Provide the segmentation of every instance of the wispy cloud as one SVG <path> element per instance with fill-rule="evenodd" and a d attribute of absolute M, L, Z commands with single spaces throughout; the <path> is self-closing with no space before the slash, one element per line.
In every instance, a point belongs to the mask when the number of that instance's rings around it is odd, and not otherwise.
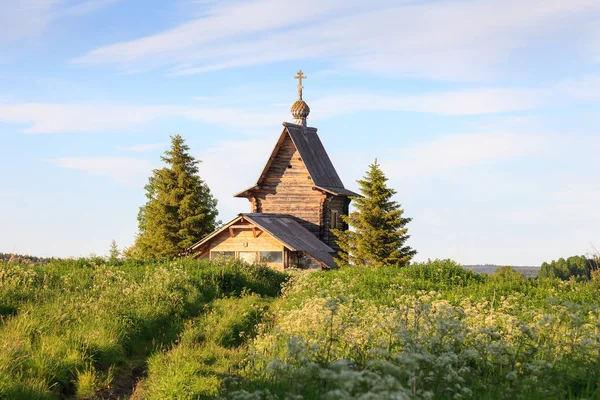
<path fill-rule="evenodd" d="M 195 120 L 211 124 L 242 129 L 250 129 L 272 125 L 272 121 L 282 120 L 282 115 L 275 113 L 270 113 L 259 110 L 226 108 L 216 108 L 168 105 L 162 106 L 108 105 L 104 104 L 92 105 L 31 103 L 31 104 L 0 105 L 0 121 L 31 125 L 22 132 L 29 133 L 77 133 L 117 131 L 133 127 L 138 127 L 168 117 L 178 117 L 191 120 Z"/>
<path fill-rule="evenodd" d="M 134 158 L 116 157 L 67 157 L 63 158 L 57 158 L 48 160 L 63 168 L 73 169 L 96 175 L 104 176 L 113 179 L 119 183 L 127 185 L 134 185 L 140 183 L 145 177 L 149 176 L 151 169 L 151 163 L 146 160 Z"/>
<path fill-rule="evenodd" d="M 0 26 L 2 26 L 2 35 L 0 35 L 0 45 L 16 41 L 23 38 L 41 33 L 53 19 L 53 13 L 56 6 L 59 2 L 58 0 L 26 0 L 19 2 L 8 1 L 0 3 Z"/>
<path fill-rule="evenodd" d="M 155 143 L 153 144 L 145 144 L 130 146 L 119 146 L 118 145 L 117 150 L 123 151 L 140 152 L 146 152 L 164 148 L 166 148 L 167 144 L 165 143 Z"/>
<path fill-rule="evenodd" d="M 20 0 L 18 1 L 4 1 L 0 2 L 0 24 L 2 31 L 0 35 L 0 46 L 26 38 L 38 35 L 45 31 L 51 23 L 58 19 L 63 17 L 78 16 L 93 12 L 112 3 L 114 3 L 121 0 L 87 0 L 79 1 L 57 0 Z"/>
<path fill-rule="evenodd" d="M 503 133 L 471 133 L 465 134 L 444 135 L 434 140 L 417 144 L 406 148 L 400 149 L 396 160 L 384 161 L 384 167 L 394 179 L 400 179 L 429 176 L 442 176 L 456 173 L 456 169 L 470 168 L 482 165 L 503 162 L 512 159 L 525 156 L 531 156 L 542 153 L 547 149 L 542 137 L 529 134 Z"/>
<path fill-rule="evenodd" d="M 591 74 L 579 79 L 574 79 L 559 83 L 556 87 L 565 94 L 572 98 L 582 100 L 600 100 L 600 75 L 595 74 Z"/>
<path fill-rule="evenodd" d="M 141 127 L 158 120 L 174 117 L 250 132 L 271 127 L 279 121 L 290 120 L 288 107 L 282 104 L 264 104 L 261 108 L 254 104 L 234 102 L 233 106 L 215 107 L 201 102 L 194 105 L 155 105 L 151 106 L 126 104 L 52 104 L 38 103 L 12 104 L 0 103 L 0 122 L 5 122 L 30 125 L 22 131 L 28 133 L 76 133 L 117 131 L 134 127 Z M 353 114 L 366 111 L 395 111 L 428 113 L 453 116 L 462 115 L 480 115 L 526 111 L 567 104 L 576 101 L 596 101 L 600 99 L 600 76 L 590 75 L 578 80 L 570 80 L 545 88 L 484 88 L 464 89 L 416 95 L 396 95 L 359 92 L 350 89 L 310 100 L 311 110 L 310 121 L 318 121 L 344 114 Z"/>
<path fill-rule="evenodd" d="M 545 105 L 549 102 L 548 95 L 551 91 L 539 89 L 521 89 L 483 88 L 409 96 L 395 95 L 382 95 L 363 93 L 351 93 L 340 95 L 332 95 L 311 101 L 312 117 L 316 119 L 342 114 L 376 110 L 391 111 L 409 111 L 447 115 L 474 115 L 500 113 L 535 109 Z"/>
<path fill-rule="evenodd" d="M 202 162 L 200 166 L 200 175 L 206 181 L 214 195 L 219 199 L 219 209 L 221 213 L 221 218 L 226 219 L 230 218 L 242 211 L 247 211 L 250 207 L 247 200 L 234 198 L 233 195 L 254 184 L 259 174 L 275 144 L 272 139 L 254 138 L 255 139 L 221 141 L 209 148 L 203 150 L 196 155 Z M 223 160 L 228 160 L 224 164 Z"/>
<path fill-rule="evenodd" d="M 58 11 L 57 12 L 57 16 L 78 16 L 83 15 L 94 12 L 122 0 L 84 0 L 82 1 L 77 1 L 67 2 L 64 8 Z"/>
<path fill-rule="evenodd" d="M 158 34 L 97 48 L 73 60 L 77 64 L 110 64 L 126 68 L 170 66 L 173 74 L 192 74 L 215 70 L 284 61 L 319 58 L 344 67 L 376 73 L 457 80 L 474 80 L 501 73 L 503 65 L 514 51 L 535 43 L 536 38 L 561 31 L 600 11 L 600 3 L 594 0 L 549 1 L 539 0 L 472 1 L 462 0 L 423 2 L 379 0 L 369 2 L 332 0 L 327 1 L 307 0 L 290 12 L 290 4 L 276 0 L 257 0 L 214 6 L 205 15 Z M 568 35 L 585 35 L 577 30 L 568 30 Z"/>

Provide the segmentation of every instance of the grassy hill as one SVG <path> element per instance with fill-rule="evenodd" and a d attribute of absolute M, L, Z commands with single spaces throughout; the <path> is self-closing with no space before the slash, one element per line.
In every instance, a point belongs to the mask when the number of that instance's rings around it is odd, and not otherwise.
<path fill-rule="evenodd" d="M 367 398 L 388 399 L 463 398 L 514 399 L 598 398 L 600 394 L 600 326 L 599 283 L 481 276 L 450 261 L 434 261 L 401 269 L 350 269 L 326 272 L 281 274 L 262 267 L 235 264 L 213 264 L 184 260 L 173 262 L 109 262 L 99 259 L 51 261 L 43 266 L 0 263 L 0 399 L 112 398 L 163 399 L 230 398 L 234 399 Z"/>

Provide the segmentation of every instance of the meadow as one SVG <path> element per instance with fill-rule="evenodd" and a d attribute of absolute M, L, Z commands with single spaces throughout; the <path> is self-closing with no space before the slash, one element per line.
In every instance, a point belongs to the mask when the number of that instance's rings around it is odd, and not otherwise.
<path fill-rule="evenodd" d="M 519 274 L 478 275 L 446 259 L 400 268 L 352 268 L 326 272 L 291 272 L 282 274 L 263 267 L 240 264 L 212 264 L 188 260 L 169 262 L 140 262 L 96 259 L 52 261 L 43 266 L 0 263 L 0 399 L 118 398 L 149 399 L 227 398 L 232 399 L 515 399 L 600 399 L 600 283 L 596 280 L 525 279 Z"/>

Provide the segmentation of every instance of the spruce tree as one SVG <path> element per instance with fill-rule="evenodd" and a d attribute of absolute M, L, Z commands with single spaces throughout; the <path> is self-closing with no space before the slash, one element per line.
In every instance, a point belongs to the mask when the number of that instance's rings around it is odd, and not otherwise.
<path fill-rule="evenodd" d="M 145 188 L 147 201 L 140 209 L 138 216 L 139 231 L 133 246 L 126 250 L 126 255 L 135 258 L 157 258 L 177 256 L 205 235 L 215 230 L 216 226 L 220 223 L 217 219 L 218 212 L 216 208 L 217 202 L 211 193 L 209 188 L 199 175 L 198 165 L 200 161 L 191 156 L 183 138 L 179 134 L 171 137 L 171 148 L 160 158 L 167 165 L 160 169 L 155 169 Z"/>
<path fill-rule="evenodd" d="M 113 261 L 118 259 L 120 255 L 120 252 L 117 245 L 115 240 L 112 240 L 111 243 L 109 251 L 109 260 Z"/>
<path fill-rule="evenodd" d="M 336 262 L 341 266 L 347 266 L 351 265 L 373 267 L 390 266 L 406 266 L 417 252 L 405 244 L 409 237 L 406 226 L 412 219 L 403 217 L 404 211 L 399 203 L 391 199 L 397 192 L 386 185 L 387 180 L 376 159 L 363 178 L 358 181 L 361 193 L 365 197 L 352 197 L 355 210 L 347 216 L 341 218 L 348 224 L 350 229 L 345 231 L 334 230 L 341 251 Z"/>

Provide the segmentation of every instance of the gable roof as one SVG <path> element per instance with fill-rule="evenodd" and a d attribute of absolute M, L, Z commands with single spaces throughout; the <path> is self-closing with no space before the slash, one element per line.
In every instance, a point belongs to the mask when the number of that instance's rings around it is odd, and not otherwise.
<path fill-rule="evenodd" d="M 286 135 L 289 135 L 307 169 L 316 189 L 322 190 L 335 195 L 354 196 L 361 196 L 345 188 L 330 159 L 317 133 L 317 129 L 312 127 L 304 127 L 295 124 L 283 122 L 284 129 L 265 166 L 255 185 L 241 192 L 234 195 L 234 197 L 244 197 L 251 191 L 255 189 L 261 184 L 267 173 L 273 161 L 285 139 Z"/>
<path fill-rule="evenodd" d="M 335 169 L 317 133 L 317 128 L 307 127 L 303 129 L 299 125 L 284 123 L 284 125 L 308 170 L 311 177 L 316 186 L 343 188 L 344 186 Z"/>
<path fill-rule="evenodd" d="M 213 238 L 227 229 L 232 225 L 243 219 L 255 225 L 265 232 L 269 234 L 287 248 L 292 251 L 297 251 L 305 253 L 321 263 L 329 267 L 336 267 L 333 255 L 335 251 L 319 239 L 289 215 L 283 214 L 249 213 L 243 213 L 222 227 L 190 247 L 189 250 L 193 251 L 207 243 Z"/>
<path fill-rule="evenodd" d="M 330 247 L 319 239 L 312 233 L 290 216 L 285 214 L 247 213 L 241 214 L 252 222 L 261 227 L 267 232 L 280 241 L 292 251 L 300 251 L 305 252 L 317 260 L 331 267 L 335 267 L 335 262 L 332 255 L 335 251 Z"/>

